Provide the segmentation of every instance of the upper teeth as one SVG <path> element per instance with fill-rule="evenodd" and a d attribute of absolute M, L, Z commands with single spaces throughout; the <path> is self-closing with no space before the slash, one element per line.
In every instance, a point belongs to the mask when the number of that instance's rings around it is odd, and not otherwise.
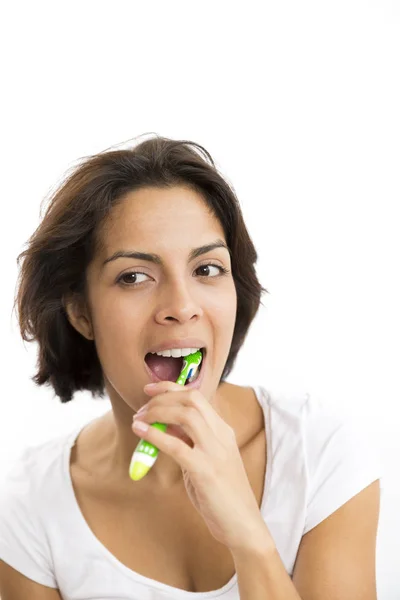
<path fill-rule="evenodd" d="M 156 354 L 160 356 L 171 357 L 177 357 L 186 356 L 195 352 L 199 350 L 201 348 L 185 348 L 177 349 L 179 348 L 175 348 L 173 349 L 169 349 L 158 352 L 156 352 Z M 155 352 L 152 352 L 153 355 Z"/>

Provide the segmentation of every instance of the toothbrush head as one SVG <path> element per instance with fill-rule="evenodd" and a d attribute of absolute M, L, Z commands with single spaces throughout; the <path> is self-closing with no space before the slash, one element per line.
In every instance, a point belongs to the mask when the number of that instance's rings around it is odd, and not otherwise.
<path fill-rule="evenodd" d="M 185 385 L 186 380 L 189 378 L 193 378 L 201 363 L 202 359 L 202 354 L 200 350 L 197 351 L 184 357 L 183 358 L 183 367 L 179 376 L 176 382 L 181 385 Z"/>

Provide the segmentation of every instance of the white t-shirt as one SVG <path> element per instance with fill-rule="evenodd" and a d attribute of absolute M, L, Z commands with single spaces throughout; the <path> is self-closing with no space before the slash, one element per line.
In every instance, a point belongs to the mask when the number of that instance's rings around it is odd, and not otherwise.
<path fill-rule="evenodd" d="M 25 449 L 18 458 L 15 465 L 2 480 L 0 486 L 0 558 L 29 578 L 41 584 L 59 589 L 64 600 L 202 600 L 208 599 L 239 600 L 236 574 L 220 589 L 202 593 L 188 592 L 143 576 L 125 566 L 96 538 L 82 515 L 73 490 L 69 466 L 71 448 L 84 423 L 68 434 Z M 298 394 L 267 391 L 263 386 L 253 387 L 264 413 L 267 441 L 267 463 L 264 489 L 260 511 L 272 536 L 287 572 L 291 576 L 302 536 L 371 483 L 382 476 L 381 464 L 373 440 L 369 440 L 365 430 L 346 414 L 346 418 L 338 411 L 324 405 L 307 393 Z"/>

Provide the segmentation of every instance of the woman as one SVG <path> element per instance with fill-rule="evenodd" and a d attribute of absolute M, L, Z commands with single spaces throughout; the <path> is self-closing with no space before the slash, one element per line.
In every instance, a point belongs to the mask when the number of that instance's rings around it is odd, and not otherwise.
<path fill-rule="evenodd" d="M 244 600 L 318 598 L 375 598 L 375 544 L 379 505 L 379 467 L 363 433 L 303 394 L 292 398 L 258 386 L 245 388 L 226 381 L 259 307 L 263 290 L 255 273 L 257 254 L 247 231 L 235 193 L 216 168 L 210 154 L 197 144 L 155 136 L 128 150 L 111 151 L 92 156 L 75 169 L 55 193 L 46 214 L 19 259 L 23 258 L 17 300 L 22 338 L 39 342 L 39 358 L 35 384 L 50 384 L 63 403 L 71 401 L 76 390 L 89 390 L 94 397 L 108 395 L 112 410 L 70 434 L 27 449 L 2 487 L 0 529 L 0 591 L 6 598 L 77 599 L 223 598 Z M 131 457 L 140 440 L 145 438 L 160 450 L 156 463 L 142 480 L 133 482 L 128 475 Z M 198 379 L 183 387 L 176 383 L 184 355 L 200 348 L 202 361 Z M 166 433 L 150 426 L 145 432 L 137 424 L 167 423 Z M 156 355 L 173 349 L 175 356 Z"/>

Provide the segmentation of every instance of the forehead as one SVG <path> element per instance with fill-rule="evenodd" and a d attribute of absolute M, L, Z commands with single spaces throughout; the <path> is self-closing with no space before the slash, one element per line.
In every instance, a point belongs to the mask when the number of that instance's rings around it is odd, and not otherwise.
<path fill-rule="evenodd" d="M 171 188 L 145 188 L 127 193 L 112 210 L 105 225 L 102 236 L 103 247 L 105 253 L 134 244 L 149 247 L 153 250 L 155 246 L 161 250 L 163 246 L 170 247 L 174 245 L 192 247 L 195 241 L 200 243 L 204 240 L 210 241 L 210 234 L 218 233 L 220 237 L 224 237 L 223 229 L 217 218 L 213 214 L 202 196 L 193 190 L 183 187 Z"/>

